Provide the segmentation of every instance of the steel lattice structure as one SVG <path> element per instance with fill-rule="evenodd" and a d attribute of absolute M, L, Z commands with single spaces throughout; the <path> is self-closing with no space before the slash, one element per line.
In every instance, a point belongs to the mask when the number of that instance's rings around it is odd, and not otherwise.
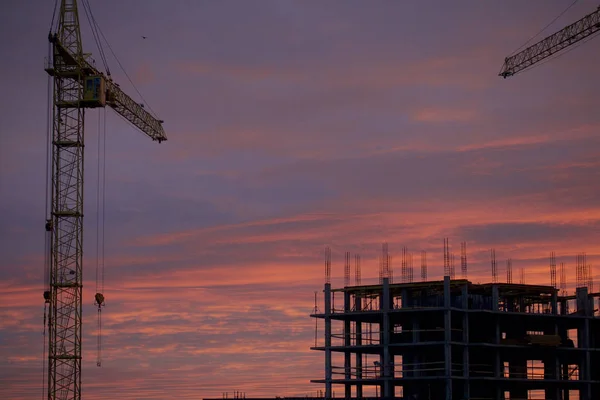
<path fill-rule="evenodd" d="M 518 53 L 512 56 L 506 58 L 499 76 L 506 78 L 516 74 L 551 56 L 568 47 L 600 31 L 600 6 L 597 10 L 585 16 L 579 20 L 567 26 L 561 30 L 551 35 Z"/>
<path fill-rule="evenodd" d="M 83 99 L 82 72 L 78 64 L 68 63 L 54 45 L 53 58 L 54 90 L 53 101 L 53 114 L 51 200 L 51 223 L 46 227 L 51 229 L 50 270 L 50 301 L 48 357 L 48 399 L 79 399 L 81 394 L 81 340 L 82 292 L 83 215 L 84 108 L 78 106 L 79 100 Z M 72 54 L 82 57 L 82 52 L 77 7 L 76 2 L 62 2 L 57 37 L 61 44 Z"/>
<path fill-rule="evenodd" d="M 161 121 L 156 119 L 122 91 L 112 81 L 86 61 L 82 49 L 77 0 L 62 0 L 56 32 L 48 37 L 52 45 L 52 59 L 45 69 L 54 79 L 53 87 L 51 201 L 51 216 L 46 222 L 46 229 L 50 236 L 48 290 L 44 293 L 45 301 L 49 303 L 48 330 L 48 399 L 79 400 L 81 396 L 82 328 L 82 297 L 83 255 L 84 116 L 86 108 L 103 107 L 107 104 L 136 127 L 158 142 L 166 140 Z M 90 82 L 97 85 L 90 91 Z M 96 300 L 104 301 L 102 293 Z"/>

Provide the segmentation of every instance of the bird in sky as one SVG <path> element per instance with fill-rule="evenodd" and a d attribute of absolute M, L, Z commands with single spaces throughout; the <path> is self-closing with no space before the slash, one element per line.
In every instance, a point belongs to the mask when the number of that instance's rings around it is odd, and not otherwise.
<path fill-rule="evenodd" d="M 144 39 L 148 38 L 146 36 L 142 36 L 143 40 Z"/>

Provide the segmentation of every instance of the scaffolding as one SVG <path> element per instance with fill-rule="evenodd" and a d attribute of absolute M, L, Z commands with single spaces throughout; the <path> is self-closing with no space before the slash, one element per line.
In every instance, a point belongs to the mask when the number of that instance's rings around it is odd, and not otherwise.
<path fill-rule="evenodd" d="M 310 349 L 325 352 L 325 377 L 310 382 L 325 384 L 324 398 L 331 398 L 335 386 L 345 399 L 377 398 L 427 400 L 503 400 L 507 399 L 586 400 L 600 399 L 600 348 L 600 320 L 596 314 L 600 304 L 600 293 L 588 293 L 588 287 L 578 287 L 575 295 L 567 296 L 554 286 L 501 283 L 475 284 L 465 279 L 452 279 L 448 275 L 441 281 L 391 283 L 384 275 L 381 284 L 332 289 L 330 282 L 324 286 L 324 309 L 310 317 L 324 320 L 324 341 Z M 343 308 L 335 307 L 336 294 L 343 296 Z"/>

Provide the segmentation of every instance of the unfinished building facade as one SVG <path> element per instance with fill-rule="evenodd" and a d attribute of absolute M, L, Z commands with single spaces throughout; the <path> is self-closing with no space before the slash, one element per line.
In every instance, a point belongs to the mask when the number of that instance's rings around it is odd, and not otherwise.
<path fill-rule="evenodd" d="M 499 283 L 475 284 L 467 280 L 455 280 L 445 277 L 443 281 L 392 284 L 387 277 L 378 285 L 349 286 L 333 290 L 328 282 L 324 289 L 324 310 L 315 312 L 310 316 L 324 321 L 324 343 L 316 343 L 312 349 L 325 352 L 325 377 L 310 382 L 325 384 L 325 397 L 368 398 L 435 400 L 502 400 L 506 399 L 589 400 L 600 399 L 600 339 L 600 318 L 596 317 L 600 293 L 589 294 L 586 287 L 578 288 L 574 296 L 558 296 L 558 290 L 550 286 Z"/>

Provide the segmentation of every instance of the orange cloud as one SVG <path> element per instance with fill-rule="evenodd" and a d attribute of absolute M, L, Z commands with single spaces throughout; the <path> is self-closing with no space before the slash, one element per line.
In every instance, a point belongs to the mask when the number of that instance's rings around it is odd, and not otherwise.
<path fill-rule="evenodd" d="M 420 122 L 436 123 L 449 122 L 464 122 L 473 121 L 477 116 L 477 111 L 470 109 L 445 109 L 425 108 L 423 109 L 415 110 L 413 113 L 413 119 Z"/>

